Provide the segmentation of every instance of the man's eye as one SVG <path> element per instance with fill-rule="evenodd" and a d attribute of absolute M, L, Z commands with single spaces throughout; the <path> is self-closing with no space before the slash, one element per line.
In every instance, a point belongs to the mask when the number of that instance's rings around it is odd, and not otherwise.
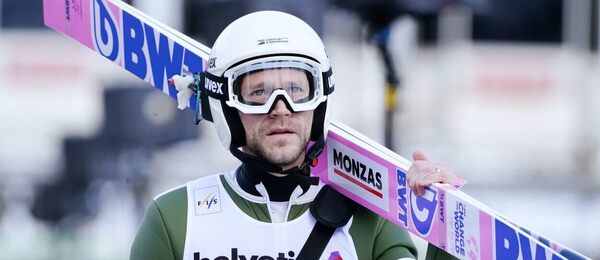
<path fill-rule="evenodd" d="M 291 93 L 300 93 L 304 91 L 301 87 L 296 86 L 292 86 L 291 89 Z"/>
<path fill-rule="evenodd" d="M 258 90 L 256 90 L 250 93 L 250 96 L 262 96 L 264 94 L 264 90 L 262 89 Z"/>

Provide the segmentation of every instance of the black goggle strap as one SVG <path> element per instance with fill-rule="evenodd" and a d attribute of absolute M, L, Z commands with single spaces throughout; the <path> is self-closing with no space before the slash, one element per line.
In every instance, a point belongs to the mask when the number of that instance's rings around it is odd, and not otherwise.
<path fill-rule="evenodd" d="M 208 107 L 208 104 L 202 103 L 202 94 L 216 99 L 223 100 L 227 100 L 228 96 L 228 83 L 227 78 L 223 77 L 215 76 L 205 71 L 194 74 L 194 85 L 195 83 L 194 93 L 196 96 L 197 106 L 196 104 L 195 119 L 195 124 L 198 124 L 202 119 L 202 107 Z"/>
<path fill-rule="evenodd" d="M 331 68 L 327 71 L 322 73 L 323 77 L 323 83 L 324 95 L 328 95 L 332 93 L 334 91 L 335 85 L 333 81 L 332 75 L 333 73 Z"/>
<path fill-rule="evenodd" d="M 205 71 L 200 74 L 199 91 L 203 92 L 210 97 L 221 100 L 227 100 L 228 96 L 228 81 L 226 77 L 215 76 Z"/>

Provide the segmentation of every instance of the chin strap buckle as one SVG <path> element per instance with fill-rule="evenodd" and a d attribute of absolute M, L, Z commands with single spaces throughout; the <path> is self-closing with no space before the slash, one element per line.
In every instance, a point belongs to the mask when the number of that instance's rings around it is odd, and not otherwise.
<path fill-rule="evenodd" d="M 308 150 L 306 154 L 306 156 L 303 162 L 298 168 L 298 172 L 303 172 L 305 168 L 309 165 L 314 168 L 318 163 L 318 158 L 317 158 L 322 152 L 324 148 L 325 142 L 323 135 L 321 135 L 318 139 Z"/>

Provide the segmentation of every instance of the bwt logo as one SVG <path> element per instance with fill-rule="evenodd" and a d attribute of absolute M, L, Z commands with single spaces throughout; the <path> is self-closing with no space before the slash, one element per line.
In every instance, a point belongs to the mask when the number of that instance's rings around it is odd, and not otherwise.
<path fill-rule="evenodd" d="M 219 203 L 219 199 L 217 198 L 216 198 L 215 194 L 208 194 L 202 201 L 198 201 L 197 204 L 197 206 L 201 206 L 199 207 L 206 206 L 208 210 L 209 208 L 210 210 L 211 206 L 216 205 Z"/>
<path fill-rule="evenodd" d="M 548 249 L 546 249 L 538 243 L 531 243 L 528 237 L 523 234 L 518 232 L 510 226 L 496 219 L 494 220 L 495 242 L 495 259 L 523 259 L 550 260 L 561 259 L 556 253 L 552 252 Z M 577 258 L 568 258 L 571 259 L 579 259 Z"/>
<path fill-rule="evenodd" d="M 93 20 L 92 22 L 94 37 L 96 44 L 96 48 L 98 52 L 107 58 L 112 61 L 116 61 L 119 53 L 119 36 L 113 15 L 107 8 L 104 0 L 94 0 L 92 7 Z"/>
<path fill-rule="evenodd" d="M 397 198 L 397 204 L 399 208 L 398 215 L 398 219 L 406 228 L 408 225 L 408 216 L 407 207 L 408 203 L 407 196 L 407 186 L 406 173 L 400 170 L 401 169 L 396 169 L 397 191 L 398 200 Z"/>
<path fill-rule="evenodd" d="M 189 72 L 202 72 L 203 61 L 199 56 L 184 48 L 179 44 L 169 39 L 164 35 L 127 12 L 120 9 L 121 25 L 116 22 L 115 14 L 109 9 L 106 0 L 93 0 L 92 8 L 92 37 L 95 43 L 96 50 L 102 55 L 108 59 L 119 64 L 127 70 L 141 79 L 145 80 L 174 97 L 176 96 L 177 92 L 174 86 L 169 86 L 167 79 L 177 74 L 181 74 L 183 67 L 186 66 Z"/>
<path fill-rule="evenodd" d="M 65 0 L 65 17 L 67 21 L 70 21 L 71 20 L 70 9 L 71 9 L 70 6 L 70 1 L 72 0 Z"/>
<path fill-rule="evenodd" d="M 417 196 L 410 192 L 411 208 L 411 218 L 415 228 L 421 236 L 428 236 L 431 231 L 433 225 L 433 221 L 437 206 L 438 201 L 437 198 L 437 191 L 429 187 L 425 187 L 425 194 L 421 196 Z"/>
<path fill-rule="evenodd" d="M 336 168 L 334 168 L 334 172 L 366 190 L 378 197 L 383 198 L 382 190 L 383 186 L 382 181 L 382 174 L 374 170 L 357 159 L 351 157 L 333 148 L 333 163 Z M 339 170 L 345 171 L 343 173 Z"/>
<path fill-rule="evenodd" d="M 400 222 L 406 227 L 408 227 L 408 198 L 410 198 L 410 203 L 411 219 L 415 228 L 421 235 L 426 236 L 430 233 L 433 222 L 433 218 L 435 214 L 437 206 L 437 192 L 429 187 L 425 187 L 425 194 L 422 196 L 416 196 L 407 189 L 407 178 L 406 173 L 399 169 L 396 169 L 397 193 L 398 216 L 397 217 Z"/>

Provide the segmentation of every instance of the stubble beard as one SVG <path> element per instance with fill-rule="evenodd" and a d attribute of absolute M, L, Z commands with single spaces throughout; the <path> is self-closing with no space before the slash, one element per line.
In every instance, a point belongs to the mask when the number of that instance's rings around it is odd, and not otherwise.
<path fill-rule="evenodd" d="M 296 166 L 295 164 L 299 164 L 304 157 L 305 148 L 308 142 L 308 137 L 305 130 L 297 125 L 291 124 L 287 127 L 291 127 L 296 133 L 288 138 L 273 141 L 264 138 L 269 128 L 268 126 L 263 127 L 258 130 L 258 133 L 251 136 L 247 136 L 247 143 L 244 149 L 249 152 L 259 156 L 276 165 L 286 169 Z M 278 122 L 274 124 L 284 125 L 283 122 Z"/>

